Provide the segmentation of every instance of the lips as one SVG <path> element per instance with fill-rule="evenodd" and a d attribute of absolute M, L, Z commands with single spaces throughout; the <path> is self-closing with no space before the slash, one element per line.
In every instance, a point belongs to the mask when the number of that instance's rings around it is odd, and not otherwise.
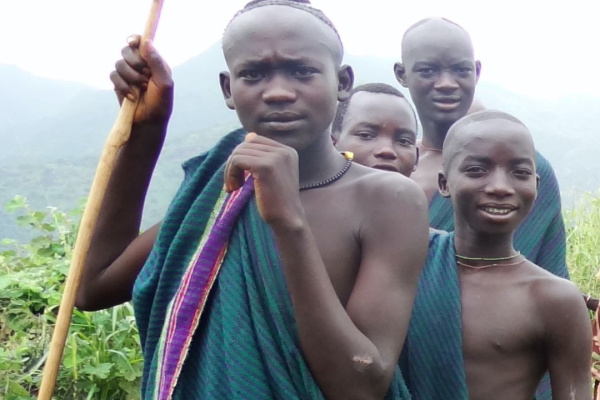
<path fill-rule="evenodd" d="M 516 211 L 518 207 L 508 204 L 485 204 L 478 207 L 478 209 L 490 216 L 495 217 L 504 217 L 509 215 Z"/>
<path fill-rule="evenodd" d="M 267 115 L 261 119 L 262 124 L 263 124 L 270 129 L 280 131 L 288 131 L 297 128 L 303 118 L 300 114 L 289 112 L 275 112 Z"/>
<path fill-rule="evenodd" d="M 459 96 L 435 96 L 432 100 L 437 108 L 443 111 L 451 111 L 455 109 L 460 105 L 461 99 Z"/>

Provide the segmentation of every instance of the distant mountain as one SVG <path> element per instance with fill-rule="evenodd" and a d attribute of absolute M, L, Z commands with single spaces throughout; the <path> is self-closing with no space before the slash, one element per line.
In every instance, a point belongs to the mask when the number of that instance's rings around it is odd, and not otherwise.
<path fill-rule="evenodd" d="M 0 147 L 0 206 L 17 194 L 27 196 L 34 207 L 43 208 L 49 205 L 68 208 L 77 206 L 79 200 L 87 195 L 99 153 L 118 112 L 115 96 L 111 90 L 98 90 L 82 84 L 40 78 L 12 66 L 0 65 Z M 182 161 L 209 148 L 225 133 L 239 125 L 235 113 L 225 106 L 219 86 L 218 73 L 226 68 L 219 43 L 173 70 L 175 82 L 175 106 L 166 143 L 150 189 L 145 215 L 145 226 L 159 219 L 182 178 L 180 166 Z M 579 191 L 596 190 L 600 187 L 600 173 L 593 167 L 600 152 L 600 141 L 596 140 L 596 133 L 600 124 L 600 97 L 573 96 L 556 100 L 539 100 L 517 94 L 482 80 L 478 86 L 477 95 L 487 107 L 510 112 L 525 122 L 533 133 L 538 149 L 553 163 L 568 205 Z M 347 55 L 345 62 L 353 66 L 357 84 L 378 81 L 398 86 L 393 73 L 394 59 L 388 59 Z M 15 230 L 12 217 L 0 212 L 0 238 L 24 234 Z"/>

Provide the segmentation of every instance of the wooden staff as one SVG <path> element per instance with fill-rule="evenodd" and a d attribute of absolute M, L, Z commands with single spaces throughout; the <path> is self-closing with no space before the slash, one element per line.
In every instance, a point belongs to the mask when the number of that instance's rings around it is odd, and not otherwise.
<path fill-rule="evenodd" d="M 133 102 L 124 97 L 120 112 L 110 132 L 101 156 L 91 188 L 86 207 L 83 214 L 60 306 L 47 360 L 44 369 L 38 400 L 51 400 L 61 362 L 78 288 L 91 242 L 91 238 L 95 227 L 108 183 L 115 165 L 117 155 L 121 147 L 129 140 L 134 116 L 139 98 L 139 91 L 136 91 L 136 101 Z M 163 4 L 163 0 L 153 0 L 151 11 L 147 21 L 142 39 L 153 39 L 155 34 Z"/>

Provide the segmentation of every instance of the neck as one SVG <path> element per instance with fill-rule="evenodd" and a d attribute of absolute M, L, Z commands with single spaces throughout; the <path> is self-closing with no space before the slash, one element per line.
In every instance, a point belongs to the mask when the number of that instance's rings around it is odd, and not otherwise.
<path fill-rule="evenodd" d="M 467 257 L 480 258 L 499 258 L 511 256 L 516 253 L 513 246 L 513 232 L 505 234 L 484 234 L 476 232 L 469 228 L 456 224 L 455 229 L 455 246 L 456 254 Z"/>
<path fill-rule="evenodd" d="M 298 152 L 299 160 L 299 180 L 300 186 L 303 186 L 323 181 L 331 177 L 340 171 L 343 167 L 345 163 L 345 159 L 340 154 L 334 146 L 329 134 L 324 134 L 312 143 L 306 148 Z"/>
<path fill-rule="evenodd" d="M 427 147 L 433 149 L 442 150 L 444 140 L 449 129 L 451 125 L 445 124 L 438 124 L 432 121 L 422 121 L 423 133 L 423 137 L 422 144 Z"/>

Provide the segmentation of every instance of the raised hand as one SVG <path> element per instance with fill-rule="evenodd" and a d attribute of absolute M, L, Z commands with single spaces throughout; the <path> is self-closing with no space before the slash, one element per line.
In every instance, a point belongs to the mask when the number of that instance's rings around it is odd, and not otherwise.
<path fill-rule="evenodd" d="M 299 196 L 298 156 L 296 150 L 268 138 L 250 132 L 246 137 L 245 142 L 241 144 L 234 150 L 229 159 L 225 171 L 225 186 L 227 191 L 234 191 L 241 187 L 244 181 L 244 172 L 250 172 L 254 178 L 256 200 L 261 217 L 273 227 L 279 227 L 292 228 L 304 223 L 304 211 Z"/>
<path fill-rule="evenodd" d="M 165 125 L 171 114 L 173 106 L 173 82 L 170 68 L 154 47 L 152 41 L 148 40 L 140 44 L 140 35 L 136 35 L 128 37 L 128 45 L 121 50 L 123 58 L 115 63 L 115 70 L 109 75 L 120 103 L 125 97 L 134 102 L 137 95 L 135 88 L 139 94 L 140 100 L 134 118 L 133 124 L 160 123 Z"/>

